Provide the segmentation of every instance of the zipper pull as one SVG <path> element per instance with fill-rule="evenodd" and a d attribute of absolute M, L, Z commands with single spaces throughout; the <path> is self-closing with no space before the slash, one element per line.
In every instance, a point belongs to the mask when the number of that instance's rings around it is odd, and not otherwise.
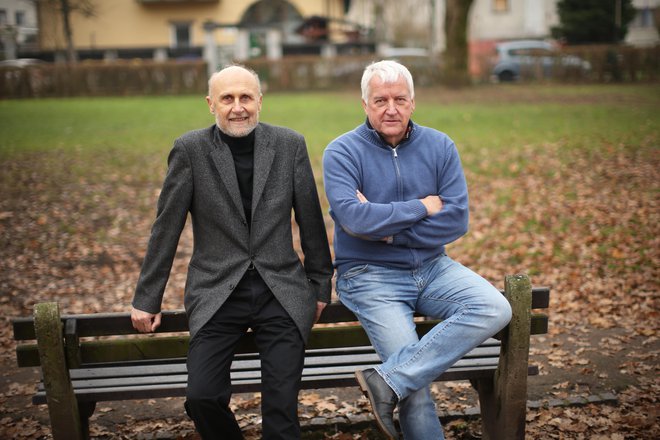
<path fill-rule="evenodd" d="M 397 147 L 396 147 L 392 149 L 393 153 L 395 159 L 398 158 L 397 149 Z"/>

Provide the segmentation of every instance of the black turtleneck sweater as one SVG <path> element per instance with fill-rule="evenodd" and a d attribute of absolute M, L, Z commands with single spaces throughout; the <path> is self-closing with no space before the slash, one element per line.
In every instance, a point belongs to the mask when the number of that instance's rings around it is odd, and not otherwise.
<path fill-rule="evenodd" d="M 244 211 L 248 226 L 249 227 L 251 223 L 251 211 L 253 191 L 253 169 L 254 147 L 254 141 L 255 137 L 254 130 L 246 136 L 242 137 L 232 137 L 219 130 L 221 140 L 228 145 L 233 157 L 236 173 Z"/>

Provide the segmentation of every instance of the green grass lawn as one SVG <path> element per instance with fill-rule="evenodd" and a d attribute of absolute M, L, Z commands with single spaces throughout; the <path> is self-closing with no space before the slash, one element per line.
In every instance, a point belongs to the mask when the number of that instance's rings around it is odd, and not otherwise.
<path fill-rule="evenodd" d="M 434 89 L 417 91 L 417 108 L 412 118 L 417 122 L 446 132 L 454 139 L 462 151 L 508 150 L 530 145 L 563 142 L 568 146 L 596 146 L 601 143 L 640 145 L 657 136 L 659 127 L 660 87 L 656 86 L 484 86 L 459 92 Z M 113 98 L 14 100 L 0 101 L 0 158 L 27 152 L 57 151 L 95 154 L 106 151 L 129 152 L 140 154 L 167 151 L 175 137 L 188 130 L 209 125 L 213 122 L 202 96 L 177 97 L 131 97 Z M 305 135 L 312 156 L 319 155 L 330 140 L 364 121 L 364 115 L 357 90 L 355 94 L 341 93 L 270 94 L 265 96 L 262 114 L 262 121 L 292 127 Z"/>

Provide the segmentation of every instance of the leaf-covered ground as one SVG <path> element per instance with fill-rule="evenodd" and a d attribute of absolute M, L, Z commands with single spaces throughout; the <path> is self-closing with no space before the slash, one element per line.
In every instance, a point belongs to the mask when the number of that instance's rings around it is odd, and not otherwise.
<path fill-rule="evenodd" d="M 474 151 L 463 156 L 471 192 L 471 233 L 450 247 L 449 253 L 501 287 L 504 274 L 523 272 L 530 274 L 534 284 L 552 287 L 550 335 L 535 339 L 532 360 L 541 365 L 541 375 L 531 379 L 530 399 L 542 400 L 614 391 L 618 404 L 543 408 L 528 411 L 528 439 L 660 439 L 657 416 L 660 383 L 658 372 L 658 286 L 660 262 L 660 151 L 657 131 L 639 144 L 613 143 L 596 139 L 589 145 L 569 145 L 568 141 L 524 146 L 481 158 Z M 0 308 L 4 323 L 0 329 L 0 358 L 4 371 L 0 385 L 0 438 L 48 439 L 47 410 L 30 405 L 33 373 L 16 371 L 9 318 L 29 314 L 36 301 L 57 300 L 66 313 L 128 311 L 153 215 L 159 183 L 139 176 L 162 175 L 162 158 L 151 157 L 118 167 L 110 151 L 88 158 L 56 152 L 18 155 L 3 161 L 0 184 Z M 170 432 L 174 438 L 196 438 L 176 398 L 166 402 L 152 401 L 133 407 L 100 404 L 92 421 L 94 438 L 121 439 L 145 438 L 157 432 Z M 358 395 L 301 393 L 301 417 L 305 419 L 343 413 L 368 414 L 368 403 Z M 191 252 L 191 231 L 184 231 L 163 308 L 181 308 L 186 265 Z M 464 384 L 451 384 L 436 389 L 441 410 L 461 409 L 473 405 L 474 393 Z M 238 396 L 234 401 L 248 438 L 258 438 L 258 396 Z M 445 425 L 449 439 L 480 439 L 479 419 L 450 421 Z M 355 432 L 309 432 L 308 438 L 346 439 L 379 437 L 374 431 L 360 426 Z"/>

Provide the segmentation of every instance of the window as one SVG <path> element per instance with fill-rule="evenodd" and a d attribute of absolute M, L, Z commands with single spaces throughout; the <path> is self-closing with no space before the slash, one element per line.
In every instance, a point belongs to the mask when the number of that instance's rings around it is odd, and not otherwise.
<path fill-rule="evenodd" d="M 513 56 L 531 56 L 535 57 L 542 56 L 550 56 L 554 53 L 550 49 L 542 48 L 522 48 L 520 49 L 512 49 L 509 53 Z"/>
<path fill-rule="evenodd" d="M 16 11 L 15 14 L 15 24 L 18 26 L 25 26 L 25 12 L 23 11 Z"/>
<path fill-rule="evenodd" d="M 496 12 L 505 12 L 509 11 L 509 0 L 493 0 L 493 10 Z"/>
<path fill-rule="evenodd" d="M 7 11 L 4 9 L 0 9 L 0 25 L 6 25 L 7 23 Z"/>
<path fill-rule="evenodd" d="M 651 8 L 646 7 L 646 8 L 637 9 L 636 14 L 633 20 L 630 24 L 631 27 L 638 28 L 651 28 L 655 26 L 654 13 Z"/>
<path fill-rule="evenodd" d="M 645 8 L 640 11 L 641 17 L 641 26 L 643 27 L 650 28 L 655 26 L 653 13 L 649 7 Z"/>
<path fill-rule="evenodd" d="M 191 37 L 190 32 L 191 24 L 187 22 L 185 23 L 173 23 L 172 27 L 173 37 L 173 47 L 180 48 L 190 47 L 191 43 Z"/>

